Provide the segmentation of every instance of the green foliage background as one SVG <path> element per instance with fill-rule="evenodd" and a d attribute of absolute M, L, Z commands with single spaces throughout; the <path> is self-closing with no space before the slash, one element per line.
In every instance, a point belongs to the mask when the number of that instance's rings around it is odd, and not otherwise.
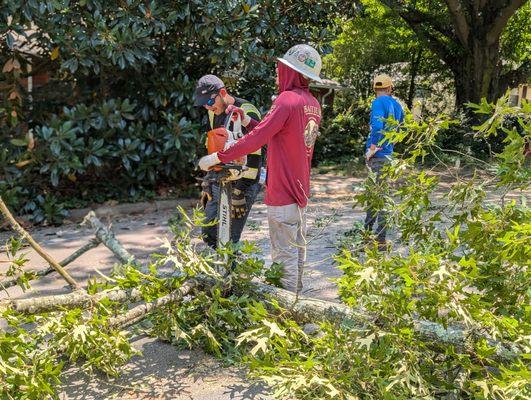
<path fill-rule="evenodd" d="M 268 107 L 273 89 L 274 60 L 296 42 L 310 42 L 319 47 L 329 43 L 333 18 L 343 11 L 339 1 L 266 1 L 240 0 L 209 2 L 199 1 L 143 1 L 59 0 L 22 2 L 7 0 L 0 7 L 0 64 L 3 68 L 3 93 L 0 111 L 0 193 L 15 211 L 31 215 L 36 222 L 58 220 L 64 215 L 63 205 L 71 206 L 112 198 L 153 196 L 156 187 L 181 187 L 190 181 L 195 159 L 202 146 L 198 124 L 200 117 L 193 108 L 191 98 L 196 80 L 205 73 L 215 73 L 223 77 L 231 90 L 263 107 Z M 31 66 L 32 74 L 48 72 L 50 83 L 29 93 L 22 86 Z M 345 2 L 345 9 L 353 6 Z"/>
<path fill-rule="evenodd" d="M 406 102 L 421 92 L 425 95 L 426 109 L 434 114 L 452 105 L 449 99 L 437 103 L 434 99 L 451 85 L 452 78 L 444 64 L 402 20 L 377 0 L 365 0 L 355 3 L 338 0 L 313 1 L 235 0 L 204 2 L 199 1 L 81 0 L 18 1 L 5 0 L 0 8 L 0 194 L 17 213 L 29 215 L 34 222 L 59 223 L 67 214 L 66 208 L 113 199 L 137 200 L 174 190 L 178 196 L 192 190 L 194 163 L 203 146 L 199 125 L 202 116 L 190 104 L 195 81 L 206 72 L 221 75 L 232 91 L 265 109 L 269 106 L 273 87 L 274 59 L 296 42 L 314 43 L 324 55 L 325 75 L 347 84 L 353 89 L 340 102 L 335 111 L 327 110 L 316 152 L 316 161 L 336 161 L 359 156 L 366 133 L 366 107 L 360 104 L 371 97 L 370 79 L 378 71 L 386 71 L 398 76 L 397 94 Z M 510 20 L 502 38 L 501 54 L 510 69 L 529 55 L 528 34 L 525 28 L 531 8 L 527 4 Z M 488 145 L 471 143 L 470 130 L 465 128 L 468 137 L 463 141 L 463 130 L 457 129 L 440 138 L 443 147 L 489 154 Z M 44 73 L 49 74 L 49 83 L 28 93 L 25 78 Z M 433 11 L 442 18 L 448 17 L 440 2 L 415 2 L 420 9 Z"/>

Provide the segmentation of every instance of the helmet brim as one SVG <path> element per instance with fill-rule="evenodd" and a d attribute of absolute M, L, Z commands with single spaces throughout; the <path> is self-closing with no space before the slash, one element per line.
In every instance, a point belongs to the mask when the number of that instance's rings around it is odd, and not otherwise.
<path fill-rule="evenodd" d="M 322 79 L 317 75 L 309 73 L 301 68 L 298 67 L 292 64 L 288 61 L 280 57 L 276 59 L 292 69 L 300 73 L 304 76 L 312 80 L 322 83 Z"/>

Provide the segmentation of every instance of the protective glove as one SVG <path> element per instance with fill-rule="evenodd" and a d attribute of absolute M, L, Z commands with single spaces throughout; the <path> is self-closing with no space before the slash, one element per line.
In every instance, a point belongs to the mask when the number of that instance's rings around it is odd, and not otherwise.
<path fill-rule="evenodd" d="M 381 150 L 381 147 L 377 147 L 373 145 L 372 144 L 368 150 L 367 149 L 366 156 L 366 161 L 369 161 L 374 155 L 377 151 Z"/>
<path fill-rule="evenodd" d="M 233 112 L 233 118 L 235 118 L 235 115 L 239 115 L 242 122 L 242 126 L 247 127 L 249 124 L 251 119 L 242 108 L 237 107 L 233 105 L 229 105 L 225 110 L 226 114 L 229 114 Z"/>
<path fill-rule="evenodd" d="M 247 210 L 246 200 L 243 191 L 239 189 L 234 188 L 232 192 L 231 201 L 232 199 L 231 216 L 233 218 L 243 218 Z"/>
<path fill-rule="evenodd" d="M 215 152 L 211 154 L 203 157 L 199 160 L 199 168 L 204 171 L 207 171 L 212 167 L 221 162 L 218 157 L 216 152 Z"/>
<path fill-rule="evenodd" d="M 212 200 L 212 189 L 211 185 L 206 183 L 207 182 L 203 182 L 201 186 L 202 186 L 202 191 L 200 197 L 200 203 L 203 209 L 206 209 L 207 202 Z"/>

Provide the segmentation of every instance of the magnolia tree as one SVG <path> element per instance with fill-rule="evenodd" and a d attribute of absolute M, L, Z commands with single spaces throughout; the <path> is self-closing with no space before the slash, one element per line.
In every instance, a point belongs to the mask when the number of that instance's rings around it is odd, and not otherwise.
<path fill-rule="evenodd" d="M 193 108 L 192 95 L 196 80 L 205 73 L 219 74 L 236 94 L 251 100 L 261 108 L 268 108 L 274 86 L 274 59 L 298 42 L 313 42 L 317 47 L 326 45 L 333 30 L 333 17 L 352 7 L 348 2 L 274 1 L 128 1 L 21 1 L 7 0 L 0 5 L 0 66 L 3 70 L 2 77 L 0 115 L 0 190 L 6 202 L 17 211 L 32 215 L 35 221 L 57 222 L 64 217 L 63 205 L 78 205 L 107 198 L 149 196 L 160 186 L 173 187 L 190 182 L 194 159 L 203 142 L 198 127 L 200 116 Z M 26 79 L 34 76 L 34 88 L 29 93 Z"/>

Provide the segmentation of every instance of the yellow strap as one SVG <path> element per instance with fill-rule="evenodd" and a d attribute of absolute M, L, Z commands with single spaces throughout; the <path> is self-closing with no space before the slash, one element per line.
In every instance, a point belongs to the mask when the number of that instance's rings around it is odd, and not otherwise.
<path fill-rule="evenodd" d="M 214 121 L 215 115 L 213 111 L 209 110 L 208 111 L 208 115 L 210 127 L 210 129 L 214 129 Z"/>
<path fill-rule="evenodd" d="M 207 112 L 209 121 L 210 129 L 214 129 L 214 121 L 215 115 L 213 111 L 209 110 Z M 208 150 L 208 135 L 206 135 L 205 140 L 205 146 Z"/>
<path fill-rule="evenodd" d="M 241 106 L 241 107 L 247 114 L 252 113 L 256 115 L 259 119 L 261 119 L 261 115 L 257 108 L 252 104 L 250 103 L 243 103 Z"/>

